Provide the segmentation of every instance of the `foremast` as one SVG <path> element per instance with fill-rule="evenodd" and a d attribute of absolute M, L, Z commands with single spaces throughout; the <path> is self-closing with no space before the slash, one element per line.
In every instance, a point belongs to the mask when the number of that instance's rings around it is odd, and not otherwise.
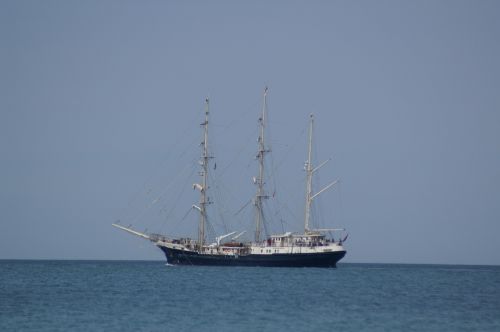
<path fill-rule="evenodd" d="M 264 222 L 263 207 L 262 203 L 263 199 L 267 199 L 268 197 L 264 192 L 264 155 L 271 150 L 266 149 L 265 142 L 265 127 L 266 123 L 267 101 L 267 96 L 268 88 L 266 87 L 263 94 L 263 104 L 261 117 L 259 118 L 260 134 L 258 140 L 258 152 L 257 157 L 259 164 L 259 174 L 257 178 L 254 178 L 254 182 L 257 186 L 257 191 L 255 197 L 254 203 L 256 212 L 255 219 L 255 242 L 260 242 L 261 238 L 261 230 L 263 222 Z"/>
<path fill-rule="evenodd" d="M 205 121 L 201 125 L 203 128 L 203 141 L 201 142 L 202 152 L 200 160 L 201 171 L 198 173 L 201 177 L 201 184 L 195 184 L 192 186 L 200 191 L 200 197 L 199 206 L 193 205 L 193 208 L 197 209 L 200 213 L 200 218 L 198 230 L 198 246 L 199 252 L 202 252 L 205 241 L 205 227 L 207 220 L 207 215 L 206 208 L 210 201 L 207 195 L 208 183 L 208 168 L 209 161 L 212 157 L 209 155 L 208 146 L 208 135 L 209 113 L 209 100 L 210 99 L 206 98 L 205 103 Z"/>

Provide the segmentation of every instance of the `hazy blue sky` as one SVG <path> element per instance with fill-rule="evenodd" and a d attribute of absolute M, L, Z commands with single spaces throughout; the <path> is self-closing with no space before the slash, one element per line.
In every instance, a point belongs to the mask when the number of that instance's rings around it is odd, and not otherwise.
<path fill-rule="evenodd" d="M 278 175 L 270 185 L 283 209 L 286 225 L 299 230 L 302 213 L 306 126 L 309 112 L 316 114 L 317 163 L 331 156 L 333 161 L 320 171 L 319 185 L 340 177 L 341 185 L 325 195 L 319 205 L 327 225 L 346 227 L 349 232 L 345 262 L 378 262 L 500 264 L 500 1 L 57 1 L 0 1 L 0 258 L 164 259 L 159 249 L 110 226 L 117 218 L 142 230 L 172 232 L 175 224 L 185 231 L 198 220 L 193 212 L 180 222 L 185 213 L 198 198 L 190 186 L 196 179 L 193 163 L 198 155 L 204 97 L 211 97 L 211 141 L 221 182 L 219 194 L 229 201 L 217 210 L 239 231 L 252 213 L 233 214 L 252 197 L 257 123 L 263 87 L 269 85 L 269 137 L 274 156 L 269 162 Z M 142 213 L 154 197 L 160 197 L 160 203 Z"/>

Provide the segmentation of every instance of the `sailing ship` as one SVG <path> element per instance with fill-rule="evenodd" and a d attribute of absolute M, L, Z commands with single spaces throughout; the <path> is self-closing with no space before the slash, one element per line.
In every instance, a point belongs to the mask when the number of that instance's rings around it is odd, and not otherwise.
<path fill-rule="evenodd" d="M 347 252 L 342 245 L 348 236 L 335 240 L 331 234 L 346 229 L 331 228 L 315 229 L 310 226 L 311 212 L 311 205 L 317 196 L 334 186 L 339 181 L 334 181 L 316 193 L 312 192 L 312 180 L 314 173 L 326 164 L 328 160 L 315 167 L 312 163 L 312 152 L 314 121 L 314 116 L 310 114 L 309 127 L 307 160 L 305 164 L 306 178 L 304 230 L 301 234 L 289 231 L 281 234 L 274 234 L 263 238 L 261 230 L 264 222 L 263 207 L 263 200 L 270 198 L 264 191 L 264 159 L 266 154 L 270 152 L 265 143 L 265 129 L 267 106 L 267 86 L 264 91 L 262 112 L 259 118 L 259 130 L 257 159 L 259 164 L 259 175 L 253 179 L 257 189 L 253 202 L 255 210 L 255 224 L 254 241 L 240 242 L 236 240 L 245 232 L 233 232 L 215 237 L 215 242 L 207 243 L 205 231 L 207 220 L 207 205 L 211 203 L 207 195 L 210 154 L 208 145 L 209 99 L 205 100 L 205 120 L 201 125 L 203 129 L 202 153 L 200 160 L 200 169 L 201 182 L 192 186 L 200 192 L 199 205 L 192 205 L 200 214 L 197 240 L 189 237 L 173 238 L 159 234 L 146 234 L 116 223 L 112 225 L 127 232 L 151 241 L 164 252 L 168 264 L 175 265 L 207 265 L 230 266 L 300 267 L 336 267 L 337 262 L 343 258 Z"/>

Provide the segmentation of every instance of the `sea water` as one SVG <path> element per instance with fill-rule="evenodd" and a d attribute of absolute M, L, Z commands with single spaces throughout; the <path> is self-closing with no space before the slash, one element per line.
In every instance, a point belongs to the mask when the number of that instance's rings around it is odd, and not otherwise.
<path fill-rule="evenodd" d="M 388 264 L 339 264 L 337 269 L 312 268 L 206 267 L 184 266 L 168 266 L 162 261 L 147 262 L 113 261 L 10 261 L 0 261 L 0 331 L 500 331 L 500 266 L 396 265 Z"/>

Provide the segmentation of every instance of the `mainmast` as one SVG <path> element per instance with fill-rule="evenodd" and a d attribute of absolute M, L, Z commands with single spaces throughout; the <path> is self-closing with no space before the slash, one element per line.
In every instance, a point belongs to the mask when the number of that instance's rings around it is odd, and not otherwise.
<path fill-rule="evenodd" d="M 308 147 L 308 158 L 305 165 L 306 177 L 306 196 L 305 211 L 305 215 L 304 228 L 306 233 L 310 231 L 309 225 L 310 217 L 310 213 L 312 198 L 311 199 L 312 193 L 312 177 L 313 173 L 312 158 L 312 140 L 313 132 L 314 118 L 313 114 L 310 114 L 309 138 Z"/>
<path fill-rule="evenodd" d="M 264 193 L 264 156 L 266 152 L 270 152 L 265 147 L 264 133 L 266 118 L 267 98 L 267 94 L 268 88 L 266 87 L 264 91 L 263 98 L 263 103 L 262 114 L 259 120 L 260 130 L 260 134 L 258 139 L 259 147 L 257 158 L 259 162 L 259 174 L 258 178 L 254 178 L 254 181 L 257 186 L 257 190 L 255 198 L 256 217 L 255 218 L 256 227 L 255 236 L 255 241 L 259 243 L 261 236 L 261 231 L 263 220 L 263 212 L 262 199 L 269 198 Z"/>
<path fill-rule="evenodd" d="M 205 226 L 207 218 L 206 205 L 209 204 L 209 199 L 207 196 L 206 192 L 208 180 L 208 165 L 210 157 L 208 151 L 208 129 L 209 105 L 209 101 L 208 97 L 205 101 L 205 121 L 201 125 L 203 128 L 203 140 L 201 143 L 202 149 L 202 153 L 200 163 L 202 169 L 199 173 L 202 179 L 201 184 L 194 184 L 193 186 L 200 191 L 200 199 L 199 206 L 193 205 L 200 213 L 200 219 L 198 233 L 198 243 L 200 252 L 201 252 L 204 244 L 205 238 Z"/>

